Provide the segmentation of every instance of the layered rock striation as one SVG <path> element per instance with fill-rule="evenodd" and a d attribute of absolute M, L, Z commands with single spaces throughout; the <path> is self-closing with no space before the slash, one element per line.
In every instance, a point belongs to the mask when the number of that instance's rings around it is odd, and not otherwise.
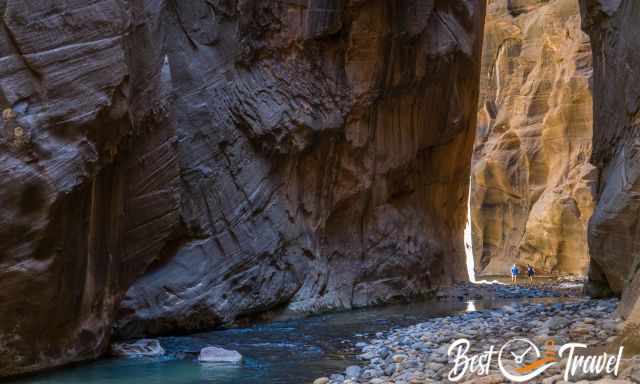
<path fill-rule="evenodd" d="M 594 62 L 593 88 L 594 106 L 593 148 L 592 161 L 600 170 L 597 204 L 589 226 L 589 246 L 592 259 L 589 276 L 592 283 L 609 286 L 614 293 L 623 294 L 620 312 L 625 317 L 631 320 L 627 330 L 627 344 L 635 343 L 636 352 L 640 350 L 640 234 L 638 224 L 640 209 L 638 198 L 640 191 L 640 164 L 638 160 L 638 150 L 640 143 L 640 53 L 640 23 L 640 3 L 632 0 L 581 0 L 583 27 L 591 37 Z"/>
<path fill-rule="evenodd" d="M 4 111 L 0 128 L 0 339 L 0 376 L 22 373 L 95 357 L 106 352 L 113 325 L 120 336 L 194 331 L 277 308 L 308 311 L 356 307 L 418 295 L 441 284 L 465 277 L 462 243 L 470 160 L 476 117 L 484 2 L 479 0 L 404 0 L 400 1 L 322 0 L 261 1 L 233 0 L 76 0 L 70 1 L 0 0 L 0 105 Z"/>
<path fill-rule="evenodd" d="M 167 58 L 172 69 L 181 179 L 181 215 L 183 230 L 172 256 L 158 261 L 129 289 L 122 303 L 117 325 L 122 336 L 196 330 L 282 306 L 299 312 L 351 308 L 422 294 L 430 288 L 463 276 L 462 235 L 467 179 L 476 101 L 483 6 L 481 1 L 423 1 L 385 2 L 306 1 L 302 2 L 238 2 L 235 7 L 202 3 L 201 11 L 187 5 L 167 10 L 168 32 Z"/>
<path fill-rule="evenodd" d="M 161 43 L 148 44 L 159 15 L 141 25 L 134 10 L 121 1 L 28 1 L 0 1 L 1 22 L 0 39 L 0 103 L 3 113 L 0 131 L 0 267 L 0 376 L 32 371 L 96 356 L 106 350 L 119 297 L 162 251 L 180 224 L 177 134 L 169 106 L 172 89 L 168 68 L 163 67 L 164 55 Z"/>
<path fill-rule="evenodd" d="M 488 3 L 481 72 L 478 125 L 472 165 L 470 211 L 476 273 L 480 275 L 507 274 L 513 262 L 521 265 L 532 264 L 539 273 L 563 272 L 586 275 L 589 256 L 587 241 L 587 224 L 593 210 L 593 191 L 598 172 L 590 165 L 592 126 L 592 103 L 589 85 L 592 74 L 591 52 L 588 36 L 582 32 L 578 0 L 527 0 L 519 1 L 495 0 Z"/>

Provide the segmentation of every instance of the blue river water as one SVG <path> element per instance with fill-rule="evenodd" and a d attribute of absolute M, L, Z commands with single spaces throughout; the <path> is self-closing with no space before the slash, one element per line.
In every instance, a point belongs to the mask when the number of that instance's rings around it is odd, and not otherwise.
<path fill-rule="evenodd" d="M 259 383 L 282 384 L 297 384 L 311 382 L 316 378 L 343 371 L 347 366 L 356 364 L 354 343 L 374 337 L 375 333 L 413 324 L 429 318 L 498 307 L 523 300 L 459 302 L 426 302 L 402 305 L 396 305 L 302 318 L 278 320 L 249 327 L 220 330 L 187 336 L 161 337 L 160 342 L 167 352 L 166 356 L 159 358 L 108 358 L 89 363 L 74 365 L 9 382 L 13 384 L 86 384 L 254 384 Z M 202 347 L 213 345 L 239 351 L 245 358 L 241 365 L 210 365 L 197 363 L 197 354 Z"/>

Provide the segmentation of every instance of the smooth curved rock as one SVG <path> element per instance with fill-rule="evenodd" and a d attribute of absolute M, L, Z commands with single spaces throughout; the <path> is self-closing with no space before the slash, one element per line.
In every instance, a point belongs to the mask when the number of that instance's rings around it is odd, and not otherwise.
<path fill-rule="evenodd" d="M 345 372 L 345 376 L 349 379 L 357 379 L 361 376 L 362 372 L 362 368 L 359 366 L 354 365 L 346 368 Z"/>
<path fill-rule="evenodd" d="M 154 339 L 142 339 L 132 343 L 122 342 L 111 344 L 111 354 L 115 356 L 132 357 L 146 357 L 161 356 L 165 354 L 165 351 L 158 340 Z"/>
<path fill-rule="evenodd" d="M 143 2 L 124 2 L 119 0 L 75 1 L 0 1 L 1 24 L 0 35 L 0 108 L 3 112 L 0 128 L 0 319 L 0 376 L 30 372 L 71 362 L 95 358 L 108 350 L 115 307 L 124 291 L 163 251 L 180 224 L 177 188 L 179 179 L 174 122 L 167 109 L 171 87 L 168 67 L 163 67 L 161 35 L 153 33 L 157 19 L 141 20 L 133 10 Z M 157 40 L 153 43 L 147 39 L 151 34 Z"/>
<path fill-rule="evenodd" d="M 589 245 L 592 258 L 589 278 L 597 283 L 606 284 L 616 293 L 622 295 L 620 313 L 630 321 L 623 339 L 630 350 L 640 351 L 640 259 L 640 228 L 637 224 L 640 216 L 640 163 L 638 159 L 640 144 L 640 36 L 640 2 L 629 0 L 581 0 L 583 27 L 590 35 L 594 54 L 594 128 L 592 161 L 601 171 L 598 188 L 598 201 L 589 226 Z"/>
<path fill-rule="evenodd" d="M 380 1 L 313 2 L 294 3 L 240 1 L 233 10 L 212 7 L 216 17 L 186 21 L 190 31 L 194 23 L 219 23 L 218 40 L 207 45 L 183 32 L 182 24 L 190 14 L 168 15 L 168 59 L 175 84 L 173 109 L 177 120 L 181 179 L 181 216 L 185 229 L 169 254 L 132 285 L 123 300 L 116 325 L 118 334 L 127 337 L 203 329 L 278 307 L 303 312 L 352 308 L 425 294 L 438 285 L 466 278 L 462 242 L 469 163 L 475 117 L 481 30 L 484 13 L 483 1 Z"/>
<path fill-rule="evenodd" d="M 209 363 L 240 363 L 243 358 L 239 352 L 225 349 L 217 347 L 204 347 L 201 351 L 198 357 L 198 362 Z"/>
<path fill-rule="evenodd" d="M 465 277 L 462 234 L 477 97 L 484 0 L 269 1 L 59 0 L 0 0 L 0 109 L 4 111 L 0 131 L 0 376 L 23 373 L 97 357 L 108 350 L 114 318 L 118 334 L 126 336 L 197 330 L 285 306 L 302 311 L 357 307 L 425 293 L 435 286 Z"/>
<path fill-rule="evenodd" d="M 470 204 L 476 274 L 481 275 L 507 274 L 512 264 L 532 264 L 539 273 L 559 272 L 586 275 L 589 257 L 587 242 L 587 224 L 593 209 L 593 194 L 598 173 L 590 164 L 592 125 L 592 104 L 589 86 L 592 71 L 589 38 L 580 30 L 579 0 L 495 0 L 489 2 L 485 30 L 477 136 L 474 150 Z"/>

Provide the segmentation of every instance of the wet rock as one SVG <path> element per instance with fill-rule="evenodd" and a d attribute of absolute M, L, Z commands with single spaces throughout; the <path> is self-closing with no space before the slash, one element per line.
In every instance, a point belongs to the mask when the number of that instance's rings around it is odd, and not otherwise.
<path fill-rule="evenodd" d="M 602 281 L 588 281 L 584 287 L 584 293 L 589 296 L 593 298 L 606 298 L 615 296 L 615 293 L 611 289 L 607 283 Z"/>
<path fill-rule="evenodd" d="M 375 352 L 369 351 L 358 356 L 359 359 L 364 360 L 371 360 L 377 357 L 377 355 Z"/>
<path fill-rule="evenodd" d="M 552 330 L 557 330 L 565 327 L 569 324 L 569 320 L 566 319 L 561 317 L 553 317 L 549 319 L 543 324 L 544 327 L 549 329 Z"/>
<path fill-rule="evenodd" d="M 362 368 L 359 366 L 350 366 L 346 368 L 345 373 L 346 377 L 350 379 L 355 379 L 359 378 L 362 372 Z"/>
<path fill-rule="evenodd" d="M 383 338 L 371 339 L 361 350 L 377 350 L 381 344 L 395 352 L 387 360 L 386 364 L 374 359 L 367 362 L 362 375 L 350 379 L 354 383 L 368 383 L 372 380 L 380 379 L 384 383 L 418 383 L 448 381 L 446 377 L 452 366 L 447 353 L 452 342 L 463 336 L 470 340 L 473 348 L 484 348 L 490 345 L 500 347 L 514 338 L 521 337 L 529 338 L 539 330 L 542 324 L 546 324 L 543 337 L 533 339 L 541 348 L 551 337 L 559 344 L 577 341 L 571 337 L 574 328 L 589 330 L 589 336 L 582 335 L 579 340 L 591 346 L 600 346 L 618 330 L 603 326 L 611 322 L 617 306 L 618 300 L 603 300 L 586 301 L 582 300 L 574 303 L 542 304 L 518 304 L 512 306 L 515 311 L 503 309 L 487 310 L 435 319 L 408 327 L 393 330 L 383 334 Z M 487 376 L 475 376 L 468 374 L 461 382 L 506 383 L 504 376 L 494 371 Z M 539 378 L 552 384 L 563 379 L 561 369 L 554 367 Z M 431 345 L 428 352 L 415 347 L 417 340 Z M 623 362 L 620 367 L 631 375 L 632 371 L 625 368 L 635 363 Z M 510 369 L 518 368 L 514 362 L 506 360 L 505 365 Z M 585 376 L 581 379 L 597 379 L 601 376 Z M 395 356 L 404 356 L 397 359 L 399 363 L 393 363 Z M 590 332 L 601 329 L 602 333 Z M 613 377 L 601 377 L 608 380 Z"/>
<path fill-rule="evenodd" d="M 217 347 L 204 347 L 200 352 L 198 359 L 199 362 L 210 363 L 240 363 L 242 360 L 242 356 L 239 352 L 225 349 Z"/>
<path fill-rule="evenodd" d="M 392 357 L 392 360 L 396 363 L 403 363 L 406 359 L 407 361 L 407 356 L 402 354 L 397 354 Z"/>
<path fill-rule="evenodd" d="M 111 354 L 115 356 L 132 357 L 139 357 L 143 356 L 147 357 L 156 356 L 161 356 L 165 354 L 165 350 L 161 346 L 159 341 L 155 339 L 143 339 L 130 343 L 122 342 L 111 344 Z"/>
<path fill-rule="evenodd" d="M 493 374 L 495 375 L 484 376 L 486 377 L 475 378 L 472 380 L 467 381 L 464 383 L 475 384 L 497 384 L 504 383 L 505 381 L 504 377 L 502 375 L 498 374 Z"/>
<path fill-rule="evenodd" d="M 360 377 L 364 380 L 368 380 L 372 379 L 377 378 L 383 375 L 384 373 L 383 371 L 376 367 L 375 368 L 369 369 L 365 369 Z"/>

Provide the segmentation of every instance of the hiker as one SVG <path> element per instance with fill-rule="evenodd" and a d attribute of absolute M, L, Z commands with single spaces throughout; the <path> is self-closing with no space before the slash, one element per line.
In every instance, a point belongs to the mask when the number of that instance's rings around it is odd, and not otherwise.
<path fill-rule="evenodd" d="M 528 263 L 527 269 L 527 273 L 529 280 L 530 283 L 533 284 L 533 279 L 535 275 L 535 271 L 533 267 L 529 264 Z"/>
<path fill-rule="evenodd" d="M 517 277 L 519 272 L 518 268 L 516 264 L 513 264 L 512 268 L 511 269 L 511 274 L 512 282 L 513 284 L 517 284 Z"/>

